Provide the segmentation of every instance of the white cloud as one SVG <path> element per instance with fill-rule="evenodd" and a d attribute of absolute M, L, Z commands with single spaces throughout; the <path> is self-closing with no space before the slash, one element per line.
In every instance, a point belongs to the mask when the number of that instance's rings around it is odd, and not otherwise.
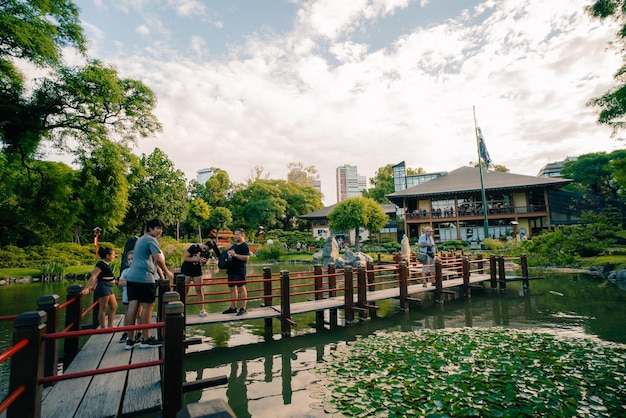
<path fill-rule="evenodd" d="M 580 6 L 566 0 L 488 1 L 452 19 L 404 33 L 382 50 L 352 39 L 350 34 L 391 13 L 401 13 L 407 1 L 322 1 L 300 2 L 295 28 L 290 33 L 268 37 L 248 36 L 246 44 L 233 44 L 226 58 L 212 58 L 202 37 L 191 37 L 193 60 L 159 43 L 146 50 L 170 54 L 167 60 L 156 60 L 150 55 L 127 56 L 115 62 L 124 76 L 140 78 L 159 95 L 157 113 L 166 128 L 158 139 L 141 142 L 137 150 L 148 153 L 157 145 L 192 179 L 199 168 L 216 166 L 227 170 L 234 181 L 242 181 L 252 167 L 262 166 L 275 177 L 286 177 L 288 162 L 297 161 L 316 166 L 320 174 L 327 205 L 335 202 L 335 167 L 344 164 L 357 165 L 360 174 L 371 178 L 379 167 L 406 160 L 408 166 L 434 171 L 451 170 L 476 160 L 473 106 L 493 160 L 520 174 L 535 175 L 544 164 L 571 155 L 614 149 L 618 145 L 609 138 L 609 130 L 594 123 L 598 115 L 584 104 L 611 86 L 611 75 L 622 64 L 618 54 L 605 48 L 617 28 L 608 23 L 590 21 Z M 148 27 L 158 26 L 159 20 L 154 16 Z"/>

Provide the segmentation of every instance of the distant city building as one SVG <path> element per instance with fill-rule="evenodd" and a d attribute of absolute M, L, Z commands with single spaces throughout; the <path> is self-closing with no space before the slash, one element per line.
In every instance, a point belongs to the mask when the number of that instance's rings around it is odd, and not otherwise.
<path fill-rule="evenodd" d="M 349 198 L 362 196 L 362 191 L 367 189 L 367 178 L 358 174 L 356 166 L 345 165 L 337 167 L 336 172 L 337 198 L 337 202 L 340 202 Z"/>
<path fill-rule="evenodd" d="M 577 156 L 568 156 L 565 160 L 549 163 L 544 166 L 539 172 L 537 176 L 540 177 L 545 177 L 549 178 L 562 177 L 560 173 L 566 162 L 577 160 Z"/>
<path fill-rule="evenodd" d="M 311 186 L 313 187 L 321 193 L 322 193 L 321 186 L 321 180 L 315 180 L 311 182 Z"/>
<path fill-rule="evenodd" d="M 204 168 L 197 171 L 196 181 L 200 184 L 205 184 L 207 180 L 211 178 L 213 176 L 213 172 L 212 168 Z"/>
<path fill-rule="evenodd" d="M 440 172 L 424 174 L 406 175 L 406 168 L 405 163 L 404 161 L 394 166 L 393 165 L 394 192 L 402 191 L 425 182 L 447 174 L 447 172 Z"/>

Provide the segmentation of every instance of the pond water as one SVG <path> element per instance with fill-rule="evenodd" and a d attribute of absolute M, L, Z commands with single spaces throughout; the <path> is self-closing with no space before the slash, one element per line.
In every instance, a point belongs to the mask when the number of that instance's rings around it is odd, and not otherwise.
<path fill-rule="evenodd" d="M 452 300 L 440 305 L 427 301 L 422 305 L 411 305 L 409 312 L 400 311 L 397 300 L 380 301 L 377 317 L 352 325 L 315 331 L 315 313 L 293 316 L 298 325 L 290 338 L 280 338 L 280 323 L 274 320 L 274 334 L 271 340 L 264 341 L 264 320 L 188 327 L 188 335 L 202 337 L 203 343 L 191 347 L 185 359 L 186 380 L 190 381 L 224 375 L 229 378 L 228 384 L 186 394 L 185 402 L 195 402 L 218 398 L 226 399 L 238 417 L 330 417 L 322 410 L 319 396 L 322 381 L 312 372 L 317 362 L 337 348 L 361 336 L 384 332 L 469 327 L 499 327 L 535 330 L 626 344 L 626 330 L 623 325 L 626 314 L 626 293 L 610 282 L 583 274 L 543 274 L 543 280 L 530 281 L 530 291 L 523 292 L 520 282 L 508 283 L 506 292 L 474 291 L 472 298 Z M 41 294 L 58 293 L 64 301 L 67 283 L 48 285 L 15 285 L 0 287 L 0 316 L 32 309 Z M 1 350 L 10 346 L 11 333 L 9 324 L 0 323 Z M 8 383 L 7 363 L 0 365 L 0 394 L 6 395 Z M 311 270 L 311 265 L 274 265 L 271 270 Z M 261 267 L 254 267 L 254 273 L 262 272 Z"/>

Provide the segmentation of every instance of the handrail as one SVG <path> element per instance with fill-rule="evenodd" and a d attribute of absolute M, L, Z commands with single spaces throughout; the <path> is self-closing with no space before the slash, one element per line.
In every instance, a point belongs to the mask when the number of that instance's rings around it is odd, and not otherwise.
<path fill-rule="evenodd" d="M 23 339 L 10 348 L 0 353 L 0 364 L 9 359 L 12 355 L 16 353 L 27 345 L 28 345 L 28 339 Z"/>
<path fill-rule="evenodd" d="M 7 397 L 0 404 L 0 414 L 2 414 L 21 394 L 25 392 L 26 389 L 24 385 L 20 385 L 15 391 L 7 395 Z"/>
<path fill-rule="evenodd" d="M 0 321 L 13 320 L 17 318 L 18 316 L 18 314 L 11 314 L 13 315 L 8 315 L 0 316 Z"/>
<path fill-rule="evenodd" d="M 67 373 L 62 375 L 48 376 L 38 379 L 41 384 L 50 383 L 82 377 L 93 376 L 115 372 L 135 369 L 155 366 L 159 366 L 165 364 L 163 359 L 145 362 L 105 368 L 85 371 L 71 373 Z"/>
<path fill-rule="evenodd" d="M 63 338 L 69 338 L 93 335 L 112 333 L 122 331 L 140 330 L 145 329 L 162 328 L 166 327 L 164 322 L 156 322 L 156 323 L 132 325 L 126 326 L 121 326 L 113 328 L 107 328 L 89 329 L 76 331 L 60 332 L 47 334 L 42 337 L 45 340 L 51 340 Z"/>

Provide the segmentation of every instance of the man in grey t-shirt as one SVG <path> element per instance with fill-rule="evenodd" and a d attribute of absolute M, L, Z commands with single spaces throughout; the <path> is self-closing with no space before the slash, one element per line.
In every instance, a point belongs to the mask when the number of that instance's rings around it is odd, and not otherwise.
<path fill-rule="evenodd" d="M 137 311 L 141 305 L 141 315 L 140 320 L 143 325 L 151 323 L 156 293 L 156 286 L 154 277 L 158 266 L 162 269 L 168 279 L 172 280 L 174 275 L 166 266 L 164 257 L 159 247 L 157 239 L 162 233 L 165 226 L 162 220 L 156 218 L 147 222 L 147 229 L 145 234 L 140 237 L 135 245 L 133 263 L 129 268 L 126 274 L 128 300 L 129 304 L 125 317 L 124 325 L 134 325 Z M 161 347 L 162 343 L 150 335 L 150 329 L 145 329 L 144 334 L 146 338 L 140 342 L 134 340 L 134 331 L 130 331 L 126 343 L 125 349 L 130 350 L 139 342 L 141 348 Z"/>

